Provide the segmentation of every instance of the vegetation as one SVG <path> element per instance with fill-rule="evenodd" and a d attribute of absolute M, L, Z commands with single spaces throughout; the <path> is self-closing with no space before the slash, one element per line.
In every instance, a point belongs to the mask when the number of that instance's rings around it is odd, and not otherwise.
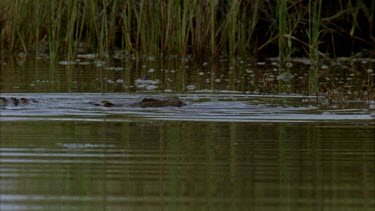
<path fill-rule="evenodd" d="M 309 94 L 318 94 L 323 90 L 328 91 L 338 89 L 329 82 L 323 82 L 319 79 L 321 75 L 329 75 L 328 70 L 321 68 L 322 58 L 335 58 L 339 56 L 373 56 L 375 46 L 374 27 L 375 1 L 359 0 L 340 0 L 334 1 L 312 0 L 308 1 L 294 0 L 271 0 L 267 1 L 255 0 L 250 1 L 240 0 L 184 0 L 180 1 L 144 0 L 125 1 L 121 0 L 104 0 L 96 1 L 74 0 L 0 0 L 0 47 L 2 56 L 6 51 L 27 54 L 48 54 L 50 59 L 54 61 L 58 59 L 74 60 L 79 52 L 96 52 L 100 58 L 110 54 L 118 49 L 126 54 L 167 56 L 176 55 L 183 57 L 188 55 L 194 59 L 224 56 L 233 58 L 237 57 L 261 60 L 265 57 L 279 57 L 278 84 L 270 83 L 280 92 L 289 92 L 294 74 L 290 67 L 292 57 L 308 57 L 311 65 L 306 83 Z M 366 90 L 373 89 L 373 76 L 370 72 L 365 86 Z M 360 71 L 372 71 L 371 67 L 367 70 Z M 254 88 L 260 85 L 254 84 Z"/>
<path fill-rule="evenodd" d="M 359 1 L 345 0 L 331 1 L 313 0 L 309 1 L 291 0 L 252 1 L 238 0 L 217 1 L 219 0 L 164 1 L 136 0 L 132 1 L 110 0 L 93 1 L 75 0 L 58 0 L 54 1 L 44 0 L 1 0 L 0 5 L 0 47 L 12 51 L 23 51 L 27 53 L 38 53 L 43 50 L 49 53 L 52 58 L 61 55 L 72 58 L 81 47 L 94 52 L 107 53 L 116 48 L 122 49 L 130 53 L 193 55 L 197 57 L 201 56 L 238 55 L 250 55 L 254 57 L 279 55 L 282 61 L 291 56 L 308 56 L 316 61 L 318 55 L 336 56 L 341 50 L 339 45 L 343 43 L 351 43 L 345 53 L 349 56 L 366 48 L 374 47 L 373 26 L 375 6 L 374 1 L 357 0 Z"/>

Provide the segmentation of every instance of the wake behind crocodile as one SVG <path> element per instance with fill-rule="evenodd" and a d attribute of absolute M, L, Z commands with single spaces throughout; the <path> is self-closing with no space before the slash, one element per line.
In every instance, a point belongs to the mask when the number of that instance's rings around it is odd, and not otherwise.
<path fill-rule="evenodd" d="M 21 101 L 16 105 L 11 102 L 0 106 L 0 121 L 34 120 L 111 121 L 182 121 L 259 122 L 301 122 L 324 121 L 368 121 L 373 124 L 375 117 L 375 102 L 369 102 L 365 105 L 340 108 L 336 106 L 327 106 L 317 105 L 314 97 L 298 96 L 264 96 L 244 94 L 194 94 L 170 94 L 166 95 L 160 94 L 140 94 L 110 93 L 106 94 L 90 93 L 72 93 L 50 94 L 43 93 L 29 94 L 18 94 L 8 93 L 0 96 L 6 99 L 15 99 Z M 28 99 L 27 103 L 23 103 L 22 99 Z"/>

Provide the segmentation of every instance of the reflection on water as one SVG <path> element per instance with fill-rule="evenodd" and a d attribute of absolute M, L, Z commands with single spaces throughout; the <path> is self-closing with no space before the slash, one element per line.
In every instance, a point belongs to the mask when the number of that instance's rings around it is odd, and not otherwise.
<path fill-rule="evenodd" d="M 0 91 L 5 92 L 37 92 L 64 92 L 138 92 L 142 91 L 151 92 L 181 93 L 188 92 L 207 92 L 227 90 L 233 92 L 263 94 L 274 94 L 279 92 L 305 94 L 309 93 L 309 69 L 313 67 L 307 58 L 293 59 L 291 64 L 289 61 L 286 74 L 278 71 L 284 68 L 277 59 L 267 59 L 263 62 L 256 62 L 248 58 L 219 59 L 205 58 L 195 61 L 191 57 L 179 58 L 170 56 L 163 59 L 155 57 L 146 57 L 130 55 L 123 55 L 119 58 L 109 57 L 104 61 L 99 59 L 96 55 L 89 54 L 87 55 L 78 55 L 76 61 L 60 61 L 52 64 L 48 57 L 0 57 L 1 62 L 0 69 Z M 371 59 L 338 59 L 334 61 L 321 61 L 320 67 L 316 67 L 319 72 L 318 78 L 320 95 L 325 95 L 332 101 L 344 102 L 348 99 L 374 100 L 375 78 L 374 66 L 375 60 Z"/>
<path fill-rule="evenodd" d="M 345 123 L 281 123 L 161 121 L 108 122 L 104 120 L 99 122 L 76 121 L 5 121 L 0 124 L 1 146 L 1 187 L 1 210 L 181 210 L 315 210 L 328 209 L 371 210 L 375 208 L 375 126 L 369 122 Z"/>

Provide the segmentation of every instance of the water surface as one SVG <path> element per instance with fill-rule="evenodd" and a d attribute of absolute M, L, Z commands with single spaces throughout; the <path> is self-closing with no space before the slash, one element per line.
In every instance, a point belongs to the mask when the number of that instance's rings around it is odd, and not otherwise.
<path fill-rule="evenodd" d="M 33 98 L 39 102 L 24 106 L 0 106 L 0 210 L 217 210 L 375 210 L 375 102 L 371 99 L 366 101 L 347 99 L 338 103 L 331 103 L 329 97 L 307 96 L 301 93 L 305 89 L 296 83 L 290 89 L 294 94 L 272 94 L 276 78 L 274 69 L 260 71 L 246 63 L 227 61 L 216 66 L 210 63 L 194 64 L 185 61 L 164 63 L 150 59 L 139 63 L 114 63 L 110 65 L 96 61 L 78 61 L 51 65 L 42 59 L 34 61 L 5 61 L 0 69 L 0 97 Z M 188 104 L 179 108 L 98 107 L 91 104 L 105 99 L 116 103 L 137 101 L 143 96 L 169 95 L 177 96 Z M 292 80 L 306 80 L 302 70 L 297 69 Z M 371 68 L 370 62 L 362 65 Z M 269 74 L 263 78 L 262 71 Z"/>
<path fill-rule="evenodd" d="M 67 121 L 6 121 L 1 123 L 1 210 L 35 210 L 39 209 L 58 210 L 86 210 L 90 209 L 109 210 L 122 210 L 126 208 L 136 210 L 195 209 L 239 210 L 258 209 L 262 210 L 273 209 L 311 210 L 322 209 L 373 209 L 375 204 L 374 195 L 374 156 L 374 125 L 365 122 L 349 123 L 260 123 L 165 121 L 108 122 Z"/>

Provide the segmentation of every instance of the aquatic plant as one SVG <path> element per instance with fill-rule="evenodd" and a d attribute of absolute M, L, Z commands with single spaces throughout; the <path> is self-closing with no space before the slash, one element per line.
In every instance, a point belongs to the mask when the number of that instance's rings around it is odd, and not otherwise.
<path fill-rule="evenodd" d="M 121 50 L 121 55 L 158 55 L 162 58 L 171 55 L 177 55 L 184 59 L 188 55 L 194 59 L 199 60 L 224 56 L 234 58 L 238 57 L 247 58 L 252 61 L 262 60 L 266 57 L 279 57 L 279 70 L 277 75 L 290 74 L 289 60 L 294 57 L 308 57 L 312 64 L 308 72 L 309 94 L 319 94 L 319 75 L 325 72 L 317 65 L 321 58 L 336 57 L 341 55 L 354 56 L 358 53 L 371 55 L 375 45 L 373 30 L 375 3 L 361 0 L 355 2 L 346 0 L 330 1 L 314 0 L 308 1 L 290 0 L 250 1 L 238 0 L 222 1 L 214 0 L 152 1 L 144 0 L 130 1 L 108 0 L 93 1 L 73 0 L 40 1 L 26 0 L 1 0 L 0 5 L 0 51 L 30 54 L 48 54 L 51 62 L 61 58 L 65 61 L 74 61 L 80 52 L 95 52 L 99 60 L 109 59 L 109 55 Z M 294 80 L 272 80 L 268 78 L 259 84 L 252 82 L 250 87 L 264 86 L 284 93 Z"/>
<path fill-rule="evenodd" d="M 281 60 L 298 52 L 297 56 L 306 55 L 316 55 L 316 51 L 320 48 L 325 48 L 333 54 L 337 54 L 337 47 L 339 43 L 349 40 L 353 42 L 353 53 L 355 44 L 360 44 L 369 49 L 375 45 L 371 40 L 373 30 L 374 4 L 358 0 L 354 5 L 351 1 L 340 0 L 334 3 L 317 0 L 307 2 L 294 0 L 250 1 L 237 0 L 227 1 L 208 0 L 204 1 L 149 1 L 145 0 L 133 1 L 104 0 L 98 1 L 87 1 L 59 0 L 55 1 L 3 0 L 0 3 L 0 16 L 1 38 L 0 45 L 5 49 L 30 53 L 40 51 L 44 42 L 48 42 L 48 51 L 52 57 L 56 55 L 74 58 L 77 52 L 81 49 L 107 54 L 116 48 L 120 48 L 128 52 L 149 53 L 166 55 L 171 53 L 182 55 L 192 54 L 196 57 L 226 55 L 233 56 L 237 55 L 246 56 L 273 56 L 276 49 Z M 339 36 L 349 38 L 341 41 L 335 38 Z M 330 42 L 322 46 L 317 45 L 324 42 Z"/>

